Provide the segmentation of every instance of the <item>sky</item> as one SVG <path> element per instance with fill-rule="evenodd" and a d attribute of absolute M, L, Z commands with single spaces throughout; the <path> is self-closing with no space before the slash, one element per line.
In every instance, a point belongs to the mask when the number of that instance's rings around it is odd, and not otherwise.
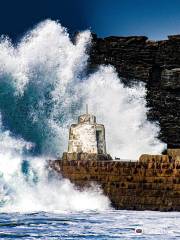
<path fill-rule="evenodd" d="M 45 20 L 47 18 L 60 21 L 63 26 L 67 27 L 70 33 L 87 29 L 89 29 L 100 37 L 113 36 L 145 35 L 154 40 L 166 39 L 168 35 L 176 34 L 180 34 L 180 0 L 0 0 L 0 35 L 7 35 L 14 40 L 19 39 L 24 33 L 32 28 L 41 21 Z"/>

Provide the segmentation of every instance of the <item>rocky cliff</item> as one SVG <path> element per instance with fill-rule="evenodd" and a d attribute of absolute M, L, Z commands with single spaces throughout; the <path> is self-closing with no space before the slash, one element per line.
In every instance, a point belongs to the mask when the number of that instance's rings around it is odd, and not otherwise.
<path fill-rule="evenodd" d="M 167 143 L 169 148 L 180 148 L 180 35 L 170 36 L 169 35 L 168 40 L 158 41 L 149 41 L 145 36 L 119 37 L 109 37 L 102 39 L 93 34 L 93 39 L 90 54 L 90 69 L 95 69 L 100 64 L 110 64 L 114 66 L 125 84 L 131 84 L 134 80 L 145 82 L 147 89 L 147 104 L 149 111 L 147 115 L 149 120 L 154 120 L 160 123 L 161 130 L 159 138 L 163 141 Z"/>

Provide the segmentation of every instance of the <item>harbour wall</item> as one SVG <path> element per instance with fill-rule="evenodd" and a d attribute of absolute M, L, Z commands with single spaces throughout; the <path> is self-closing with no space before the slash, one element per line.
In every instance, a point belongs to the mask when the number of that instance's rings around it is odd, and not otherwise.
<path fill-rule="evenodd" d="M 49 162 L 50 167 L 60 174 L 65 178 L 67 178 L 79 188 L 82 189 L 91 186 L 93 183 L 101 187 L 105 195 L 109 197 L 113 207 L 117 209 L 146 210 L 175 211 L 180 211 L 180 161 L 179 157 L 168 155 L 147 155 L 145 154 L 140 157 L 139 161 L 119 161 L 115 160 L 111 161 L 107 160 L 103 161 L 91 160 L 57 160 Z"/>

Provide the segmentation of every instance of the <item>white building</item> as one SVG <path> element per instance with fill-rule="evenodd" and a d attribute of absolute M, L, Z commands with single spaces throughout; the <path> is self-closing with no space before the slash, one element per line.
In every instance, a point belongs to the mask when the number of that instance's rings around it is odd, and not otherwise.
<path fill-rule="evenodd" d="M 85 153 L 102 154 L 106 154 L 106 153 L 105 130 L 104 125 L 96 123 L 96 117 L 91 114 L 88 113 L 88 109 L 87 109 L 85 114 L 82 115 L 78 117 L 78 123 L 76 124 L 72 124 L 70 128 L 69 135 L 68 149 L 68 153 Z"/>

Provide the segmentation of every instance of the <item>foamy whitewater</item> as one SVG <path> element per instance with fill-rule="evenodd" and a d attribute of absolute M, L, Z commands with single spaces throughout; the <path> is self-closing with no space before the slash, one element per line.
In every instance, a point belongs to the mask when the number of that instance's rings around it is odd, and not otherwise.
<path fill-rule="evenodd" d="M 53 212 L 95 210 L 102 211 L 110 208 L 109 201 L 95 185 L 90 189 L 82 191 L 77 190 L 67 179 L 61 179 L 46 168 L 46 159 L 54 159 L 67 149 L 68 131 L 70 124 L 77 121 L 77 116 L 85 111 L 85 103 L 89 104 L 90 111 L 97 117 L 98 122 L 103 123 L 106 128 L 107 151 L 114 157 L 136 160 L 143 153 L 160 153 L 165 146 L 157 138 L 159 131 L 158 123 L 151 123 L 147 121 L 146 116 L 147 111 L 145 97 L 146 93 L 144 84 L 135 84 L 131 87 L 125 87 L 112 66 L 99 66 L 96 72 L 87 75 L 86 71 L 88 56 L 87 51 L 91 43 L 91 35 L 89 31 L 84 31 L 78 35 L 74 44 L 66 31 L 58 22 L 48 20 L 41 23 L 24 36 L 22 40 L 15 45 L 6 37 L 2 37 L 0 43 L 0 110 L 1 114 L 0 121 L 0 212 L 29 212 L 40 211 Z"/>

